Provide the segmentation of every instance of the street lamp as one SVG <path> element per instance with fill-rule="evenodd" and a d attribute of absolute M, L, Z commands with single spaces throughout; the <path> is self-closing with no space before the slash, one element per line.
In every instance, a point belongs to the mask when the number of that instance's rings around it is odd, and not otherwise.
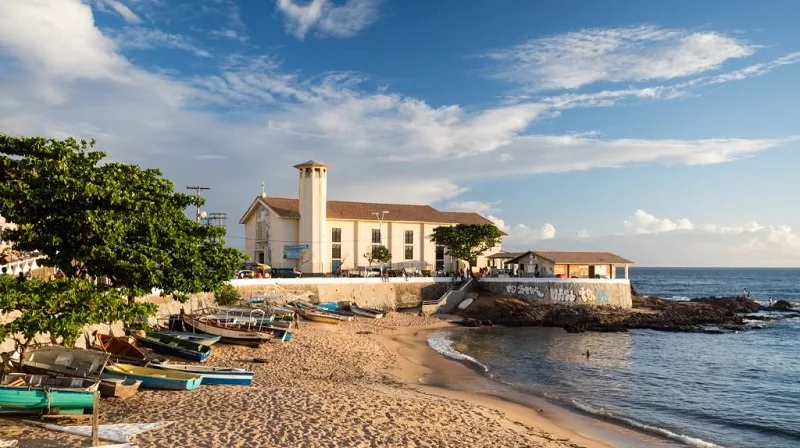
<path fill-rule="evenodd" d="M 383 237 L 382 230 L 382 222 L 386 214 L 390 213 L 389 212 L 384 210 L 385 211 L 377 212 L 372 212 L 371 214 L 376 216 L 377 219 L 379 223 L 379 236 L 380 240 L 379 243 L 382 244 Z M 381 262 L 381 274 L 383 274 L 383 262 Z"/>

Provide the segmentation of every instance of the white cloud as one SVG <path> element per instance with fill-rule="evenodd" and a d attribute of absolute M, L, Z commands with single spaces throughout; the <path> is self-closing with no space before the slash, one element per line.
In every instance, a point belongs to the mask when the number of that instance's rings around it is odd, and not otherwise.
<path fill-rule="evenodd" d="M 141 18 L 128 7 L 119 0 L 94 0 L 94 4 L 104 11 L 109 7 L 117 14 L 123 18 L 127 23 L 137 24 L 142 22 Z"/>
<path fill-rule="evenodd" d="M 728 59 L 741 58 L 753 54 L 756 49 L 752 45 L 721 33 L 668 29 L 645 25 L 636 27 L 609 29 L 588 29 L 535 39 L 507 49 L 496 50 L 485 54 L 486 58 L 499 62 L 500 66 L 492 73 L 497 77 L 521 84 L 532 90 L 573 89 L 603 81 L 620 82 L 671 79 L 693 75 L 718 68 Z"/>
<path fill-rule="evenodd" d="M 249 40 L 249 37 L 238 32 L 238 31 L 231 29 L 222 29 L 220 30 L 213 30 L 209 31 L 209 34 L 214 37 L 217 37 L 241 42 L 245 42 Z"/>
<path fill-rule="evenodd" d="M 124 49 L 138 49 L 143 50 L 157 48 L 169 48 L 186 51 L 200 57 L 212 57 L 208 51 L 201 48 L 188 37 L 181 35 L 167 33 L 159 30 L 142 27 L 128 27 L 118 30 L 108 30 L 106 34 L 113 38 L 119 48 Z"/>
<path fill-rule="evenodd" d="M 447 210 L 462 212 L 473 212 L 485 215 L 494 212 L 498 211 L 499 201 L 491 202 L 486 202 L 470 200 L 465 201 L 456 201 L 450 202 L 443 207 Z"/>
<path fill-rule="evenodd" d="M 531 249 L 534 243 L 541 241 L 555 238 L 556 230 L 552 224 L 546 223 L 538 228 L 533 228 L 523 224 L 511 225 L 507 225 L 503 219 L 490 215 L 486 215 L 486 218 L 495 223 L 496 226 L 507 234 L 503 241 L 503 247 L 507 250 L 527 250 Z"/>
<path fill-rule="evenodd" d="M 105 36 L 95 27 L 91 7 L 76 0 L 29 0 L 23 1 L 5 2 L 0 19 L 0 42 L 2 46 L 19 58 L 43 71 L 48 75 L 69 79 L 83 78 L 120 80 L 125 78 L 123 72 L 130 68 L 129 63 L 121 56 L 117 54 L 114 42 Z"/>
<path fill-rule="evenodd" d="M 679 230 L 693 230 L 694 226 L 691 221 L 685 218 L 678 219 L 674 221 L 666 218 L 661 219 L 638 208 L 633 215 L 624 221 L 624 227 L 626 232 L 636 234 L 644 234 L 669 232 Z"/>
<path fill-rule="evenodd" d="M 314 30 L 318 35 L 342 38 L 350 37 L 355 35 L 378 19 L 378 8 L 379 0 L 346 0 L 342 5 L 337 5 L 331 0 L 312 0 L 304 4 L 299 4 L 294 0 L 276 0 L 276 10 L 285 17 L 285 24 L 287 32 L 302 40 L 308 32 Z"/>
<path fill-rule="evenodd" d="M 710 233 L 723 234 L 723 235 L 734 234 L 738 234 L 746 232 L 757 232 L 765 228 L 764 226 L 754 221 L 741 225 L 720 226 L 715 224 L 707 224 L 702 227 L 703 231 Z"/>
<path fill-rule="evenodd" d="M 583 239 L 585 238 L 589 238 L 591 235 L 589 231 L 585 229 L 581 229 L 576 233 L 577 238 Z"/>

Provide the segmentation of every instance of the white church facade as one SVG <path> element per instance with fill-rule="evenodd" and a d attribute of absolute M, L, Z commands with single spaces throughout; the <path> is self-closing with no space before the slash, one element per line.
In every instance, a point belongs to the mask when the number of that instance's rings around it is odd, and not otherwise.
<path fill-rule="evenodd" d="M 435 227 L 461 224 L 484 224 L 492 222 L 477 213 L 451 212 L 440 211 L 428 205 L 388 204 L 327 200 L 327 181 L 330 165 L 311 160 L 295 166 L 299 176 L 299 195 L 298 199 L 271 197 L 263 192 L 257 196 L 239 221 L 245 228 L 245 251 L 252 261 L 276 267 L 295 267 L 305 273 L 324 274 L 370 266 L 365 255 L 382 244 L 392 252 L 392 259 L 387 268 L 419 272 L 458 269 L 464 266 L 446 255 L 443 247 L 436 245 L 429 239 Z M 502 250 L 499 245 L 475 261 L 478 267 L 488 266 L 486 256 Z"/>

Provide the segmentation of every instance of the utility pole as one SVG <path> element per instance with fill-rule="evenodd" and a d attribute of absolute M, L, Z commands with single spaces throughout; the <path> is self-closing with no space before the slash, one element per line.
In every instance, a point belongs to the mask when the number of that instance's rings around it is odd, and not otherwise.
<path fill-rule="evenodd" d="M 211 188 L 210 187 L 200 186 L 187 186 L 186 188 L 189 190 L 195 190 L 195 194 L 197 198 L 200 198 L 200 194 L 201 190 L 210 190 Z M 203 217 L 201 211 L 199 203 L 196 206 L 196 222 L 200 222 Z"/>

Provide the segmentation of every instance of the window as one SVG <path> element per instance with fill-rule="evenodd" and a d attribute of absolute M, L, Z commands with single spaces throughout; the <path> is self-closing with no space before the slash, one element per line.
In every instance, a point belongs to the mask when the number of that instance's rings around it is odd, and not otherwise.
<path fill-rule="evenodd" d="M 435 255 L 435 259 L 438 260 L 444 260 L 445 250 L 444 246 L 440 245 L 436 245 Z"/>
<path fill-rule="evenodd" d="M 405 244 L 404 251 L 405 256 L 404 259 L 407 260 L 413 260 L 414 256 L 413 253 L 413 249 L 414 235 L 413 231 L 406 230 L 404 234 L 404 240 Z"/>
<path fill-rule="evenodd" d="M 333 243 L 332 246 L 331 258 L 335 260 L 340 260 L 341 258 L 341 244 L 337 244 Z"/>
<path fill-rule="evenodd" d="M 335 243 L 341 243 L 341 228 L 332 228 L 331 242 Z"/>
<path fill-rule="evenodd" d="M 372 243 L 375 244 L 381 244 L 381 230 L 379 229 L 373 229 L 372 232 Z"/>

